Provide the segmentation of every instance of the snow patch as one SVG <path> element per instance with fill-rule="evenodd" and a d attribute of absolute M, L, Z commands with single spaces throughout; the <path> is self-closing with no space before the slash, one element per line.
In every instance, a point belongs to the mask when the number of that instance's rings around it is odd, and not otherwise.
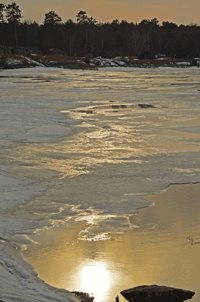
<path fill-rule="evenodd" d="M 7 302 L 13 301 L 20 302 L 48 302 L 52 301 L 63 302 L 80 302 L 80 300 L 73 294 L 65 290 L 55 288 L 50 286 L 46 284 L 41 280 L 26 270 L 20 265 L 14 261 L 8 258 L 8 257 L 4 252 L 0 252 L 0 287 L 2 289 L 0 297 L 2 301 Z"/>
<path fill-rule="evenodd" d="M 190 62 L 176 62 L 176 65 L 180 65 L 178 66 L 183 65 L 191 65 Z"/>
<path fill-rule="evenodd" d="M 6 64 L 9 65 L 22 65 L 23 64 L 23 60 L 18 60 L 10 58 L 7 58 L 6 60 Z"/>

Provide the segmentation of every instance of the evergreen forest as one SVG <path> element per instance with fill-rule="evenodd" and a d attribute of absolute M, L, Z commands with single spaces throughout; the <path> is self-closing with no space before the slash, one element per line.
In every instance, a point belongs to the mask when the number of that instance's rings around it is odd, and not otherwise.
<path fill-rule="evenodd" d="M 0 44 L 9 47 L 14 47 L 17 49 L 21 47 L 39 50 L 44 54 L 48 54 L 51 49 L 57 49 L 70 56 L 82 56 L 88 52 L 94 55 L 106 54 L 111 57 L 116 56 L 139 56 L 142 51 L 150 51 L 166 55 L 166 56 L 182 58 L 191 58 L 200 55 L 200 28 L 197 24 L 183 25 L 178 25 L 175 23 L 166 21 L 160 24 L 158 18 L 150 19 L 145 19 L 138 23 L 128 22 L 125 20 L 120 21 L 116 19 L 111 22 L 100 23 L 93 17 L 88 16 L 85 11 L 79 11 L 76 16 L 76 22 L 70 19 L 63 21 L 59 15 L 53 11 L 47 12 L 44 17 L 44 20 L 41 25 L 34 21 L 22 21 L 22 16 L 20 7 L 14 1 L 7 6 L 0 2 Z"/>

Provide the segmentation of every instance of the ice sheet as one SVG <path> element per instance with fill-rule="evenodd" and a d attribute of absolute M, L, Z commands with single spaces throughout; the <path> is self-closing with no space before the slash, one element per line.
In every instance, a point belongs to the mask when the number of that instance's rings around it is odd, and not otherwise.
<path fill-rule="evenodd" d="M 15 253 L 16 249 L 24 249 L 29 242 L 29 234 L 40 229 L 54 227 L 60 224 L 65 224 L 71 216 L 78 220 L 87 220 L 89 226 L 79 235 L 80 239 L 96 240 L 96 238 L 108 239 L 110 233 L 127 231 L 137 226 L 130 223 L 129 217 L 135 213 L 138 208 L 150 204 L 142 199 L 143 195 L 158 192 L 165 189 L 172 182 L 188 182 L 200 180 L 199 162 L 200 136 L 199 111 L 200 113 L 199 94 L 200 85 L 199 78 L 200 71 L 196 68 L 186 70 L 171 68 L 166 69 L 104 68 L 94 71 L 69 70 L 38 67 L 33 69 L 23 69 L 2 71 L 0 75 L 1 103 L 0 121 L 1 137 L 0 161 L 1 169 L 0 177 L 1 201 L 0 206 L 1 246 L 0 287 L 3 301 L 67 301 L 73 297 L 68 293 L 62 297 L 53 289 L 38 280 L 34 274 Z M 143 108 L 137 104 L 151 104 L 152 108 Z"/>

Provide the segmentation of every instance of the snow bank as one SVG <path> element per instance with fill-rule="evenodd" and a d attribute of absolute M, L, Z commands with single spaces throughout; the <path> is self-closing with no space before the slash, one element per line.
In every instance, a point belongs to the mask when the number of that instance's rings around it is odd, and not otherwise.
<path fill-rule="evenodd" d="M 190 66 L 191 65 L 190 62 L 176 62 L 176 65 L 181 66 L 179 65 L 183 65 Z"/>
<path fill-rule="evenodd" d="M 20 65 L 18 64 L 22 65 L 23 64 L 23 60 L 18 60 L 10 58 L 7 58 L 6 61 L 7 65 Z"/>
<path fill-rule="evenodd" d="M 38 66 L 44 67 L 44 64 L 38 62 L 34 60 L 27 57 L 22 56 L 28 63 L 37 65 Z"/>
<path fill-rule="evenodd" d="M 65 290 L 60 290 L 56 288 L 50 286 L 46 284 L 39 279 L 14 261 L 10 259 L 6 253 L 0 251 L 0 297 L 2 301 L 7 302 L 13 301 L 22 302 L 45 302 L 49 301 L 68 302 L 78 302 L 80 301 L 76 296 L 69 292 Z"/>
<path fill-rule="evenodd" d="M 38 62 L 28 57 L 22 56 L 21 54 L 20 58 L 22 59 L 18 59 L 8 58 L 6 60 L 6 64 L 9 65 L 18 65 L 16 66 L 22 65 L 22 66 L 26 63 L 27 63 L 34 66 L 39 66 L 44 67 L 44 64 Z"/>
<path fill-rule="evenodd" d="M 127 68 L 128 64 L 124 61 L 123 61 L 121 57 L 111 58 L 112 59 L 104 58 L 97 57 L 97 58 L 92 59 L 91 58 L 90 63 L 97 65 L 95 64 L 99 64 L 99 66 L 104 67 L 113 67 L 124 66 L 122 67 L 126 66 Z M 128 61 L 127 58 L 126 61 Z"/>

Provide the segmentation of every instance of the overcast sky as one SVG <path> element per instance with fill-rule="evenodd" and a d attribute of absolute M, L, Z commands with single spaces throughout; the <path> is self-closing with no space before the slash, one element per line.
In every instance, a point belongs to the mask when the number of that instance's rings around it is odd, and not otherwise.
<path fill-rule="evenodd" d="M 43 22 L 45 14 L 51 10 L 53 10 L 62 18 L 63 22 L 69 19 L 76 21 L 76 14 L 81 10 L 86 11 L 87 15 L 96 18 L 98 22 L 109 22 L 115 19 L 122 20 L 126 20 L 130 22 L 139 22 L 144 19 L 151 19 L 156 17 L 160 22 L 165 21 L 174 22 L 178 24 L 185 24 L 196 23 L 200 26 L 200 0 L 126 0 L 50 0 L 15 0 L 7 1 L 0 1 L 7 5 L 8 3 L 15 2 L 19 5 L 21 10 L 22 10 L 23 20 L 29 20 L 36 21 L 39 23 Z"/>

